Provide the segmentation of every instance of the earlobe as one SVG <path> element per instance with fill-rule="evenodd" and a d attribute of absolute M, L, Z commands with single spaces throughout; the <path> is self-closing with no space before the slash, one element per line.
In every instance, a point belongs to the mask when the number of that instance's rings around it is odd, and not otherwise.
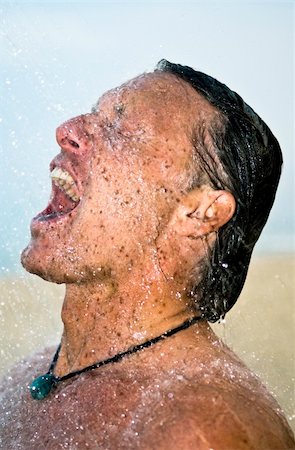
<path fill-rule="evenodd" d="M 176 210 L 173 217 L 172 224 L 174 231 L 181 236 L 184 236 L 196 239 L 218 230 L 220 228 L 230 220 L 234 213 L 236 204 L 235 199 L 229 191 L 221 190 L 214 190 L 208 187 L 202 187 L 190 192 L 183 200 Z"/>

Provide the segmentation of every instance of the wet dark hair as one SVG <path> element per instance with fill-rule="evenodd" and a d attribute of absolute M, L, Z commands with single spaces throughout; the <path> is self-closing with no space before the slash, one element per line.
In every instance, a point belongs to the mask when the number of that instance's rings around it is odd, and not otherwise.
<path fill-rule="evenodd" d="M 253 248 L 265 224 L 272 206 L 281 172 L 282 156 L 280 146 L 270 130 L 262 120 L 243 100 L 239 95 L 212 77 L 188 67 L 162 60 L 156 65 L 156 71 L 171 73 L 186 81 L 219 111 L 222 119 L 222 124 L 209 124 L 210 148 L 206 147 L 204 139 L 200 149 L 201 136 L 194 136 L 193 143 L 201 165 L 201 170 L 205 171 L 213 188 L 229 190 L 234 195 L 236 202 L 236 210 L 231 220 L 218 231 L 215 244 L 210 254 L 209 263 L 205 264 L 201 282 L 194 285 L 190 292 L 205 319 L 213 323 L 223 317 L 235 303 L 244 285 Z M 212 155 L 212 147 L 220 163 L 216 164 Z"/>

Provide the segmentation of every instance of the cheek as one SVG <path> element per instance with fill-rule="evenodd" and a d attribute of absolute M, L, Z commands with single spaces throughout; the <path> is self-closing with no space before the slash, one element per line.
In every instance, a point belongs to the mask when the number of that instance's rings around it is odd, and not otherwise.
<path fill-rule="evenodd" d="M 146 243 L 150 243 L 152 239 L 156 236 L 157 223 L 157 219 L 152 198 L 154 194 L 148 196 L 138 188 L 134 189 L 121 189 L 117 186 L 114 192 L 104 190 L 104 193 L 94 198 L 89 199 L 87 206 L 79 218 L 79 223 L 76 224 L 78 240 L 84 244 L 80 249 L 78 253 L 86 255 L 86 248 L 88 248 L 88 253 L 87 257 L 92 258 L 102 257 L 105 259 L 120 258 L 126 261 L 131 259 L 131 254 L 136 253 L 139 255 Z"/>
<path fill-rule="evenodd" d="M 110 252 L 121 248 L 120 244 L 123 240 L 130 248 L 132 242 L 138 246 L 145 242 L 150 242 L 156 235 L 159 222 L 167 217 L 171 208 L 175 205 L 175 195 L 172 190 L 166 176 L 168 168 L 166 168 L 165 177 L 159 176 L 159 161 L 139 161 L 134 158 L 128 159 L 123 157 L 119 160 L 115 158 L 101 162 L 93 169 L 87 188 L 87 195 L 84 199 L 75 225 L 77 239 L 82 240 L 87 246 L 95 249 L 95 244 L 99 243 L 100 250 L 108 246 Z"/>

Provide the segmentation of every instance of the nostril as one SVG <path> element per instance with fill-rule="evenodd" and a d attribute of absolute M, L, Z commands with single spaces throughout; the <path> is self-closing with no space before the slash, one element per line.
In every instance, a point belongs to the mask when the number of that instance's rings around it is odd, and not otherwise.
<path fill-rule="evenodd" d="M 81 117 L 71 119 L 58 127 L 56 131 L 56 138 L 59 145 L 63 151 L 76 154 L 81 154 L 86 152 L 88 148 L 89 144 L 89 138 L 86 134 L 84 130 L 84 126 Z"/>
<path fill-rule="evenodd" d="M 76 142 L 72 140 L 68 139 L 69 144 L 73 147 L 75 148 L 79 148 L 79 144 Z"/>

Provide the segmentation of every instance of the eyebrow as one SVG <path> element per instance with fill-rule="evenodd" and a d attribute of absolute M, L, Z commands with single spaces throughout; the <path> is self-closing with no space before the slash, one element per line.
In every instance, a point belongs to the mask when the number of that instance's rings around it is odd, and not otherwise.
<path fill-rule="evenodd" d="M 124 112 L 126 108 L 126 105 L 122 102 L 115 102 L 117 103 L 113 103 L 113 109 L 118 116 L 120 117 Z M 99 106 L 100 100 L 98 100 L 91 108 L 91 113 L 97 113 L 99 110 Z"/>
<path fill-rule="evenodd" d="M 98 111 L 98 101 L 96 104 L 91 107 L 91 113 L 97 113 Z"/>
<path fill-rule="evenodd" d="M 121 116 L 124 112 L 126 108 L 125 104 L 121 102 L 120 103 L 116 103 L 113 105 L 113 109 L 114 109 L 118 116 Z"/>

